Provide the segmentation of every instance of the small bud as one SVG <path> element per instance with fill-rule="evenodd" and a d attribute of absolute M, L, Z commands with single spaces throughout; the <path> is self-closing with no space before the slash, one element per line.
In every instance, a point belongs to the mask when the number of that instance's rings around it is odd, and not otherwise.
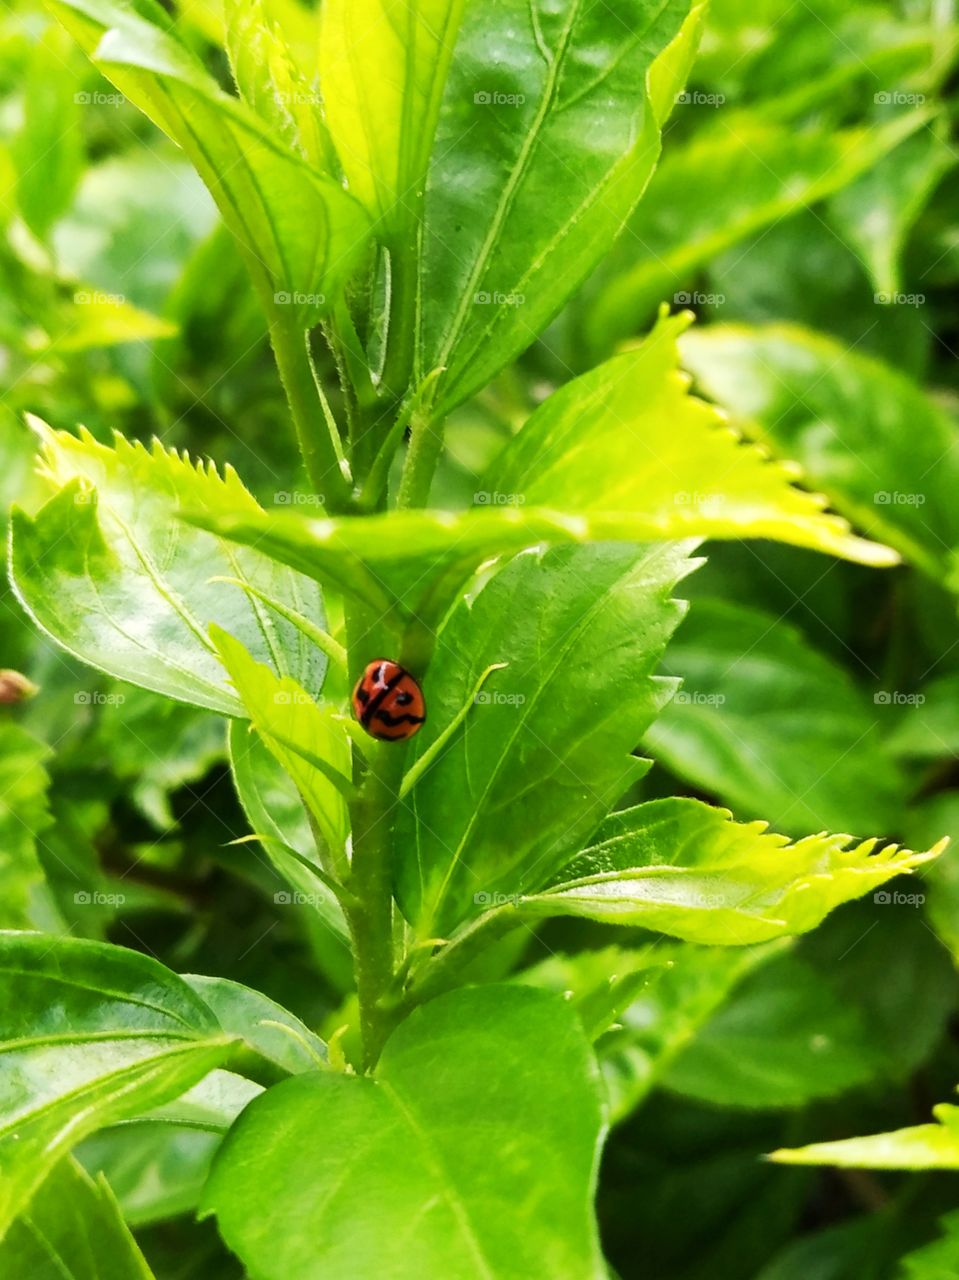
<path fill-rule="evenodd" d="M 13 705 L 24 701 L 34 696 L 39 690 L 36 685 L 20 672 L 10 669 L 0 669 L 0 705 Z"/>

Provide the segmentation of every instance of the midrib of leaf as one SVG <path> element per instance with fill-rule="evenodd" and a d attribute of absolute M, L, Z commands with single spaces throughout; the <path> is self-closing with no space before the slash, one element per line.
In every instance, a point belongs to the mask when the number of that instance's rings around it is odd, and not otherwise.
<path fill-rule="evenodd" d="M 380 1078 L 375 1082 L 386 1092 L 406 1123 L 437 1176 L 443 1195 L 460 1229 L 462 1236 L 474 1259 L 484 1280 L 497 1280 L 482 1247 L 465 1202 L 457 1189 L 453 1178 L 419 1118 L 410 1106 L 405 1102 L 397 1089 L 386 1080 Z"/>
<path fill-rule="evenodd" d="M 636 568 L 635 564 L 612 583 L 579 619 L 574 628 L 567 632 L 558 650 L 558 655 L 549 669 L 548 677 L 541 682 L 529 705 L 529 712 L 525 715 L 517 717 L 518 724 L 511 732 L 500 752 L 493 770 L 490 774 L 479 798 L 473 803 L 471 816 L 455 850 L 444 880 L 430 907 L 430 920 L 434 916 L 445 897 L 453 874 L 460 862 L 463 850 L 480 819 L 482 809 L 488 799 L 494 784 L 498 781 L 505 762 L 519 734 L 537 706 L 542 695 L 555 678 L 569 650 L 578 640 L 582 632 L 598 613 L 609 595 Z M 417 835 L 417 859 L 420 872 L 421 896 L 425 902 L 426 888 L 419 836 L 421 825 L 417 820 L 414 825 Z M 469 725 L 467 720 L 464 730 L 464 760 L 468 761 L 469 754 L 467 748 Z M 661 558 L 661 551 L 655 559 Z"/>
<path fill-rule="evenodd" d="M 209 1049 L 228 1046 L 235 1038 L 222 1036 L 196 1040 L 128 1065 L 117 1071 L 104 1073 L 24 1114 L 20 1113 L 9 1121 L 0 1123 L 0 1140 L 25 1124 L 32 1123 L 68 1103 L 81 1102 L 89 1097 L 89 1103 L 72 1112 L 67 1123 L 60 1130 L 61 1134 L 77 1128 L 97 1108 L 100 1092 L 105 1084 L 110 1086 L 110 1101 L 122 1099 L 171 1063 Z"/>
<path fill-rule="evenodd" d="M 619 53 L 597 73 L 593 80 L 564 102 L 557 110 L 557 115 L 567 110 L 592 93 L 607 80 L 610 76 L 643 40 L 656 23 L 667 7 L 670 0 L 661 0 L 659 8 L 650 16 L 646 26 L 643 30 L 635 32 L 630 39 L 624 42 Z M 530 0 L 531 9 L 536 0 Z"/>
<path fill-rule="evenodd" d="M 109 513 L 127 539 L 148 580 L 153 584 L 161 598 L 165 600 L 200 642 L 215 657 L 216 649 L 199 622 L 184 603 L 180 601 L 172 589 L 166 585 L 160 571 L 144 548 L 140 545 L 133 532 L 114 507 L 108 507 Z M 179 539 L 176 529 L 170 549 L 171 561 L 176 558 Z"/>
<path fill-rule="evenodd" d="M 195 1033 L 190 1036 L 174 1031 L 156 1028 L 141 1030 L 125 1030 L 90 1032 L 73 1032 L 53 1033 L 32 1037 L 26 1037 L 0 1042 L 0 1054 L 18 1052 L 24 1049 L 60 1045 L 84 1045 L 89 1043 L 142 1040 L 180 1041 L 194 1043 L 202 1040 L 202 1036 Z"/>
<path fill-rule="evenodd" d="M 499 237 L 541 137 L 542 127 L 554 100 L 560 72 L 571 40 L 573 28 L 580 12 L 583 0 L 573 0 L 568 20 L 548 67 L 541 103 L 498 203 L 494 217 L 466 285 L 461 292 L 461 299 L 446 340 L 436 362 L 440 366 L 447 365 L 450 354 L 464 327 L 476 286 L 486 267 L 490 255 Z"/>
<path fill-rule="evenodd" d="M 629 151 L 614 164 L 546 244 L 531 259 L 528 267 L 516 283 L 516 292 L 524 292 L 525 288 L 541 269 L 547 260 L 569 236 L 574 228 L 591 209 L 602 202 L 607 192 L 619 179 L 624 169 L 628 168 L 634 161 L 636 144 L 643 138 L 642 128 Z M 481 346 L 496 326 L 496 316 L 491 316 L 482 327 L 478 328 L 473 350 Z M 460 309 L 459 326 L 450 340 L 445 353 L 447 357 L 462 328 L 463 313 L 467 310 L 465 302 Z M 486 258 L 481 259 L 480 270 L 474 274 L 470 286 L 470 292 L 463 296 L 468 299 L 485 266 Z M 639 41 L 643 32 L 630 43 L 613 65 L 617 64 Z M 591 92 L 604 78 L 603 74 L 590 87 Z M 669 0 L 664 0 L 656 16 L 662 13 Z M 559 110 L 564 110 L 571 104 L 567 103 Z M 509 209 L 505 209 L 503 219 L 508 215 Z M 531 9 L 535 0 L 530 0 Z M 537 44 L 540 44 L 537 30 Z M 646 182 L 652 175 L 651 170 Z M 654 18 L 649 25 L 653 26 Z"/>
<path fill-rule="evenodd" d="M 44 982 L 53 982 L 99 996 L 104 996 L 122 1003 L 146 1009 L 181 1022 L 194 1037 L 198 1035 L 198 1029 L 175 1011 L 139 998 L 134 997 L 123 991 L 117 991 L 100 986 L 93 986 L 65 976 L 60 973 L 52 974 L 40 971 L 23 969 L 0 963 L 0 974 L 39 979 Z"/>

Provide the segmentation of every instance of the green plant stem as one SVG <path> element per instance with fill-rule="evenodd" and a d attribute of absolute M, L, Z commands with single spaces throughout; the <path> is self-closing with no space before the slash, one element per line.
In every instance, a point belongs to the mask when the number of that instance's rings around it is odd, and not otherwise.
<path fill-rule="evenodd" d="M 352 857 L 349 887 L 354 903 L 346 912 L 352 939 L 363 1054 L 363 1069 L 369 1071 L 375 1064 L 386 1039 L 398 1019 L 393 993 L 395 974 L 393 899 L 393 832 L 406 753 L 404 744 L 372 741 L 363 765 L 357 764 L 358 785 L 349 803 L 352 833 Z M 372 655 L 389 650 L 390 640 L 376 611 L 353 600 L 346 605 L 346 626 L 351 678 L 358 676 Z"/>
<path fill-rule="evenodd" d="M 439 459 L 443 441 L 442 426 L 434 420 L 430 406 L 423 406 L 415 410 L 410 419 L 410 441 L 401 479 L 397 502 L 398 508 L 420 508 L 426 506 L 433 477 Z"/>
<path fill-rule="evenodd" d="M 338 442 L 334 440 L 320 406 L 307 347 L 306 333 L 294 315 L 287 317 L 274 315 L 270 323 L 270 335 L 278 368 L 290 408 L 299 446 L 310 483 L 317 494 L 322 496 L 327 510 L 336 513 L 347 509 L 350 497 L 350 488 L 344 473 Z"/>
<path fill-rule="evenodd" d="M 418 318 L 417 294 L 418 286 L 418 261 L 414 241 L 408 240 L 390 247 L 391 270 L 389 320 L 386 355 L 381 382 L 383 387 L 399 402 L 405 397 L 413 377 L 414 365 L 415 335 Z"/>
<path fill-rule="evenodd" d="M 394 977 L 392 874 L 392 834 L 395 808 L 404 752 L 393 744 L 381 744 L 372 756 L 367 774 L 351 807 L 353 834 L 352 870 L 350 888 L 355 901 L 348 914 L 353 943 L 363 1051 L 363 1068 L 368 1071 L 374 1066 L 395 1019 L 389 1000 Z"/>

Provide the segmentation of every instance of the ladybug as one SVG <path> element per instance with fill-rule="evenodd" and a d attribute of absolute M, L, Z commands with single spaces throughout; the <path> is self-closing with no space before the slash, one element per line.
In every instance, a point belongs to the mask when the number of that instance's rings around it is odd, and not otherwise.
<path fill-rule="evenodd" d="M 415 678 L 404 668 L 392 660 L 377 659 L 368 664 L 353 691 L 352 704 L 357 719 L 364 729 L 374 738 L 387 741 L 400 741 L 412 737 L 425 721 L 425 703 L 421 688 Z"/>

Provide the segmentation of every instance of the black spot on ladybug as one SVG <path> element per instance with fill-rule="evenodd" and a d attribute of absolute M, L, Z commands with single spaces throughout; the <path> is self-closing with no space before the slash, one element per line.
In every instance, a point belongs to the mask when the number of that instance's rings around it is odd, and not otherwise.
<path fill-rule="evenodd" d="M 387 741 L 401 741 L 413 736 L 425 721 L 425 704 L 421 688 L 415 678 L 404 668 L 391 660 L 377 659 L 367 665 L 353 692 L 352 703 L 357 720 L 368 733 L 375 738 Z"/>

